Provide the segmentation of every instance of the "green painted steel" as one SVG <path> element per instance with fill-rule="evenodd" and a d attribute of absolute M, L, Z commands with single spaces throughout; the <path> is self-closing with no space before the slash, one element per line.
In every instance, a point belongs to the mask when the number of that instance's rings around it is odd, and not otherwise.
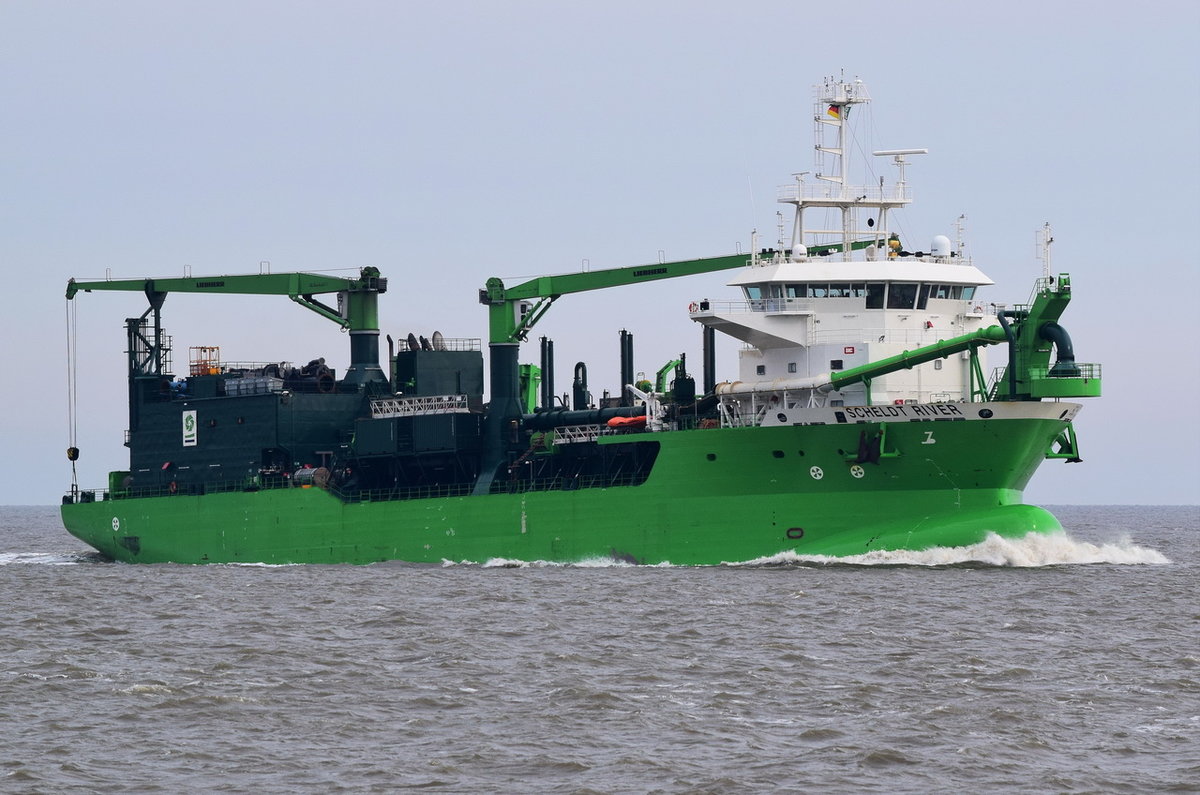
<path fill-rule="evenodd" d="M 1099 364 L 1076 364 L 1073 350 L 1066 357 L 1061 346 L 1053 341 L 1054 336 L 1046 333 L 1047 327 L 1056 327 L 1072 296 L 1070 275 L 1064 273 L 1054 277 L 1042 277 L 1037 280 L 1030 302 L 1001 313 L 1001 319 L 1011 317 L 1014 323 L 1009 364 L 995 385 L 992 400 L 1037 400 L 1041 398 L 1094 397 L 1101 395 L 1101 368 Z M 1052 368 L 1049 360 L 1057 347 L 1058 360 Z M 1058 333 L 1065 337 L 1065 332 L 1058 326 Z"/>
<path fill-rule="evenodd" d="M 518 389 L 517 345 L 562 294 L 728 269 L 745 263 L 739 255 L 536 279 L 508 290 L 493 278 L 479 297 L 490 309 L 492 404 L 481 433 L 474 484 L 448 480 L 454 495 L 383 499 L 371 492 L 338 493 L 314 476 L 288 487 L 283 476 L 261 483 L 253 471 L 283 472 L 274 457 L 281 445 L 305 462 L 337 447 L 339 435 L 360 410 L 377 367 L 377 294 L 387 287 L 375 269 L 364 269 L 357 280 L 305 281 L 311 274 L 70 283 L 68 298 L 83 290 L 142 290 L 151 304 L 145 316 L 130 321 L 131 352 L 140 339 L 157 364 L 162 343 L 158 312 L 169 291 L 284 294 L 351 329 L 352 392 L 316 396 L 289 394 L 286 405 L 318 401 L 334 413 L 294 439 L 248 444 L 245 427 L 257 427 L 249 396 L 223 406 L 237 418 L 211 416 L 208 435 L 243 427 L 217 465 L 250 473 L 236 484 L 185 481 L 176 494 L 174 471 L 182 456 L 161 463 L 163 444 L 144 444 L 144 433 L 175 438 L 178 418 L 159 412 L 142 427 L 131 417 L 131 471 L 111 473 L 108 492 L 73 491 L 61 511 L 67 530 L 114 559 L 133 562 L 367 563 L 384 560 L 427 562 L 506 559 L 575 562 L 599 558 L 654 564 L 710 565 L 761 559 L 784 553 L 842 556 L 878 550 L 960 546 L 983 541 L 990 532 L 1009 537 L 1061 529 L 1049 512 L 1021 503 L 1022 489 L 1044 458 L 1078 461 L 1073 404 L 1036 402 L 1038 398 L 1099 395 L 1099 365 L 1076 365 L 1069 337 L 1057 321 L 1070 298 L 1070 277 L 1040 280 L 1031 303 L 1000 313 L 1001 324 L 830 376 L 835 388 L 989 344 L 1008 341 L 1010 366 L 986 403 L 816 408 L 758 417 L 767 426 L 689 429 L 600 437 L 594 443 L 657 442 L 658 455 L 639 472 L 639 485 L 579 488 L 579 480 L 535 484 L 512 475 L 515 465 L 557 452 L 519 440 L 522 396 L 531 411 L 535 368 L 527 368 L 525 393 Z M 127 476 L 135 469 L 170 484 L 153 496 L 129 496 Z M 140 391 L 163 386 L 131 363 L 131 408 Z M 343 315 L 313 300 L 313 294 L 335 290 L 344 294 Z M 149 312 L 155 313 L 153 345 L 140 332 Z M 974 360 L 972 398 L 982 389 L 982 374 Z M 197 378 L 193 400 L 217 398 L 199 393 L 207 382 Z M 272 460 L 244 460 L 247 448 Z"/>
<path fill-rule="evenodd" d="M 750 260 L 746 254 L 658 263 L 577 273 L 540 277 L 509 288 L 499 279 L 494 277 L 488 280 L 484 289 L 480 291 L 480 302 L 489 305 L 489 334 L 491 343 L 505 343 L 524 340 L 532 327 L 545 313 L 553 302 L 562 295 L 726 270 L 747 265 Z M 537 300 L 523 316 L 518 314 L 517 307 L 522 301 Z"/>
<path fill-rule="evenodd" d="M 378 268 L 362 268 L 358 278 L 350 279 L 310 273 L 205 276 L 182 278 L 83 281 L 69 280 L 66 292 L 67 299 L 72 300 L 79 292 L 106 291 L 144 292 L 148 297 L 173 293 L 279 295 L 284 296 L 352 331 L 378 329 L 377 294 L 386 290 L 386 280 L 381 278 Z M 312 295 L 347 292 L 348 301 L 345 316 L 313 299 Z"/>
<path fill-rule="evenodd" d="M 909 369 L 923 363 L 982 346 L 1004 342 L 1006 337 L 1002 328 L 998 326 L 990 326 L 971 333 L 909 351 L 831 375 L 830 382 L 835 390 L 903 369 Z"/>
<path fill-rule="evenodd" d="M 1043 369 L 1031 369 L 1028 374 L 1027 386 L 1030 396 L 1037 399 L 1046 398 L 1100 397 L 1102 384 L 1099 364 L 1080 364 L 1075 367 L 1079 374 L 1072 377 L 1057 375 Z"/>
<path fill-rule="evenodd" d="M 649 479 L 639 486 L 384 501 L 346 500 L 316 487 L 75 502 L 61 508 L 67 530 L 117 561 L 146 562 L 366 563 L 391 559 L 418 562 L 513 560 L 574 562 L 611 558 L 647 564 L 707 565 L 748 561 L 783 553 L 845 556 L 877 550 L 961 546 L 983 541 L 990 532 L 1009 538 L 1061 529 L 1058 521 L 1044 509 L 1021 504 L 1021 491 L 1070 420 L 1044 416 L 1015 418 L 710 429 L 640 434 L 636 438 L 661 442 L 661 452 Z M 863 436 L 887 425 L 887 449 L 897 455 L 857 464 L 854 454 Z"/>
<path fill-rule="evenodd" d="M 676 371 L 683 360 L 677 358 L 670 361 L 665 364 L 657 371 L 654 386 L 654 390 L 662 395 L 667 392 L 669 383 L 668 379 L 671 373 Z"/>

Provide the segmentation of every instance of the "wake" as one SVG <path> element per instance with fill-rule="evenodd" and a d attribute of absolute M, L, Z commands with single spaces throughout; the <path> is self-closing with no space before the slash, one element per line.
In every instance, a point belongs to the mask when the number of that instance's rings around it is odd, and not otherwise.
<path fill-rule="evenodd" d="M 25 564 L 65 566 L 100 562 L 104 559 L 97 553 L 89 552 L 52 553 L 46 552 L 1 552 L 0 557 L 0 566 Z"/>
<path fill-rule="evenodd" d="M 1136 545 L 1129 537 L 1099 544 L 1076 540 L 1064 532 L 1050 533 L 1030 533 L 1023 538 L 1013 539 L 991 534 L 981 543 L 959 547 L 938 547 L 920 551 L 875 551 L 853 556 L 804 555 L 789 551 L 746 561 L 720 563 L 722 567 L 903 566 L 933 567 L 954 566 L 985 566 L 1030 568 L 1069 565 L 1169 565 L 1171 560 L 1156 550 Z M 641 565 L 627 561 L 600 557 L 575 562 L 529 561 L 496 557 L 484 562 L 442 560 L 442 567 L 477 566 L 484 568 L 693 568 L 665 563 Z"/>
<path fill-rule="evenodd" d="M 1050 533 L 1030 533 L 1020 539 L 1004 538 L 992 533 L 981 543 L 959 547 L 937 547 L 919 551 L 902 550 L 888 551 L 879 550 L 852 556 L 803 555 L 787 552 L 750 561 L 724 565 L 747 566 L 782 565 L 917 566 L 948 566 L 974 564 L 1002 567 L 1039 567 L 1067 565 L 1113 564 L 1118 565 L 1163 565 L 1172 563 L 1169 558 L 1156 550 L 1136 545 L 1127 537 L 1099 545 L 1074 539 L 1065 532 Z"/>

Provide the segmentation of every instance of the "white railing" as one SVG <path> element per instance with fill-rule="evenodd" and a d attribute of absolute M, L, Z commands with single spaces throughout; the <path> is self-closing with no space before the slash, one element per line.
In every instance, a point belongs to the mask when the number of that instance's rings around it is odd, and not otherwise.
<path fill-rule="evenodd" d="M 561 426 L 553 429 L 554 436 L 552 441 L 556 445 L 595 441 L 607 429 L 603 426 L 596 424 Z"/>
<path fill-rule="evenodd" d="M 376 419 L 396 417 L 456 413 L 467 413 L 469 409 L 466 395 L 433 396 L 382 398 L 372 399 L 370 404 L 372 417 Z"/>
<path fill-rule="evenodd" d="M 476 351 L 481 350 L 481 338 L 442 338 L 437 341 L 436 347 L 432 341 L 429 349 L 443 351 Z M 401 352 L 414 349 L 410 348 L 406 337 L 401 337 L 396 340 L 397 349 Z M 418 340 L 418 348 L 422 347 Z"/>
<path fill-rule="evenodd" d="M 801 314 L 813 314 L 819 306 L 810 299 L 782 298 L 771 298 L 769 299 L 756 299 L 745 301 L 709 301 L 695 302 L 696 310 L 689 309 L 691 315 L 759 313 L 780 313 L 787 312 Z"/>
<path fill-rule="evenodd" d="M 869 204 L 886 203 L 906 203 L 912 201 L 910 189 L 906 186 L 894 185 L 890 186 L 868 185 L 846 186 L 836 183 L 831 182 L 823 184 L 794 184 L 780 186 L 777 191 L 778 202 L 820 201 Z"/>

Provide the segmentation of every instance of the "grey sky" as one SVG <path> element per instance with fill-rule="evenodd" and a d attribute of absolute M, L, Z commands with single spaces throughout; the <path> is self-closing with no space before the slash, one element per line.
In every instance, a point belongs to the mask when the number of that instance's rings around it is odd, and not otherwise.
<path fill-rule="evenodd" d="M 5 281 L 5 394 L 0 424 L 8 459 L 0 503 L 54 503 L 69 483 L 63 289 L 67 279 L 195 274 L 256 272 L 265 259 L 275 272 L 377 266 L 392 280 L 381 311 L 386 333 L 486 337 L 486 314 L 475 298 L 486 279 L 626 265 L 745 251 L 755 225 L 769 242 L 775 235 L 775 187 L 812 164 L 811 85 L 842 70 L 867 82 L 878 148 L 929 147 L 907 172 L 917 199 L 901 220 L 902 230 L 919 247 L 965 212 L 969 254 L 996 282 L 988 301 L 1023 302 L 1036 276 L 1033 235 L 1045 220 L 1055 225 L 1054 269 L 1071 273 L 1077 297 L 1064 318 L 1080 360 L 1104 364 L 1105 397 L 1088 402 L 1077 424 L 1085 463 L 1046 462 L 1025 495 L 1038 503 L 1194 503 L 1200 479 L 1194 308 L 1198 287 L 1193 243 L 1200 192 L 1200 6 L 1193 2 L 888 3 L 504 2 L 62 2 L 3 0 L 0 5 L 0 261 Z M 685 317 L 688 301 L 727 294 L 721 275 L 563 298 L 536 331 L 555 338 L 561 383 L 574 360 L 588 361 L 594 390 L 616 387 L 618 329 L 636 334 L 637 369 L 651 372 L 683 350 L 699 370 L 699 329 Z M 331 324 L 281 299 L 172 296 L 163 308 L 179 371 L 191 345 L 219 345 L 226 360 L 327 360 L 344 368 L 349 343 Z M 127 465 L 122 321 L 145 308 L 139 294 L 92 294 L 79 297 L 80 485 L 104 486 L 107 471 Z M 724 347 L 718 364 L 723 376 L 735 375 L 734 347 Z"/>

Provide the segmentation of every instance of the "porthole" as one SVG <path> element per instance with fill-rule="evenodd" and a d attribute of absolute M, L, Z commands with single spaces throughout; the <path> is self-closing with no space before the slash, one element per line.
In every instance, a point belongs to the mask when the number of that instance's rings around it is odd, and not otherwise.
<path fill-rule="evenodd" d="M 717 457 L 715 453 L 707 453 L 706 457 L 708 461 L 715 461 Z"/>

